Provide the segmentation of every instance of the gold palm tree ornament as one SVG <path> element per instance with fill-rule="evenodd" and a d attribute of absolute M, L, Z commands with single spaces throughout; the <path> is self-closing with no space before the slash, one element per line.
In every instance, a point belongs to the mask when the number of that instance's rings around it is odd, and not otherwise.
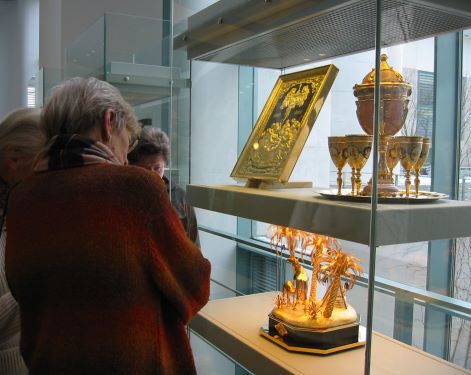
<path fill-rule="evenodd" d="M 346 310 L 347 306 L 345 295 L 345 289 L 349 289 L 351 289 L 363 269 L 359 266 L 359 259 L 350 255 L 348 255 L 339 250 L 332 250 L 325 253 L 323 260 L 326 263 L 321 266 L 322 282 L 326 282 L 331 279 L 330 284 L 322 300 L 321 306 L 323 309 L 323 316 L 326 318 L 331 318 L 335 303 L 338 302 L 339 296 L 341 299 L 341 304 Z M 345 283 L 345 288 L 342 284 L 341 279 L 343 277 L 347 277 L 349 281 Z"/>
<path fill-rule="evenodd" d="M 359 339 L 359 318 L 352 306 L 347 304 L 345 293 L 352 288 L 362 271 L 358 258 L 343 252 L 339 242 L 331 237 L 307 232 L 292 228 L 273 225 L 269 227 L 271 245 L 280 256 L 285 249 L 289 253 L 287 261 L 291 266 L 293 271 L 293 278 L 284 283 L 282 294 L 277 295 L 274 301 L 275 306 L 269 316 L 269 331 L 261 330 L 262 335 L 286 348 L 295 343 L 295 351 L 303 351 L 324 354 L 364 345 L 364 341 Z M 322 299 L 317 298 L 317 287 L 319 283 L 330 283 Z M 312 268 L 312 276 L 310 281 L 304 268 L 310 261 Z M 346 278 L 346 282 L 342 286 L 342 279 Z"/>

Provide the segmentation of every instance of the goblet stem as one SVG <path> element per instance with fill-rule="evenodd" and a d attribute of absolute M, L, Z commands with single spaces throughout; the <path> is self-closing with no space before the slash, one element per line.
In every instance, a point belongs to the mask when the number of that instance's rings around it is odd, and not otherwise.
<path fill-rule="evenodd" d="M 352 187 L 352 195 L 356 195 L 356 169 L 352 167 L 351 183 Z"/>
<path fill-rule="evenodd" d="M 361 187 L 361 169 L 357 169 L 355 184 L 356 182 L 356 195 L 360 195 Z"/>
<path fill-rule="evenodd" d="M 406 197 L 409 197 L 410 193 L 411 182 L 410 177 L 410 169 L 407 169 L 406 172 L 405 179 Z"/>
<path fill-rule="evenodd" d="M 342 168 L 338 168 L 337 184 L 338 186 L 338 195 L 341 195 L 342 180 Z"/>
<path fill-rule="evenodd" d="M 379 176 L 380 180 L 387 180 L 389 173 L 386 160 L 386 155 L 388 147 L 388 143 L 390 140 L 390 136 L 386 136 L 382 135 L 384 136 L 380 136 L 379 151 Z"/>
<path fill-rule="evenodd" d="M 420 174 L 420 170 L 416 169 L 415 172 L 415 179 L 414 181 L 415 185 L 415 189 L 416 197 L 420 196 L 419 195 L 420 177 L 419 179 Z"/>

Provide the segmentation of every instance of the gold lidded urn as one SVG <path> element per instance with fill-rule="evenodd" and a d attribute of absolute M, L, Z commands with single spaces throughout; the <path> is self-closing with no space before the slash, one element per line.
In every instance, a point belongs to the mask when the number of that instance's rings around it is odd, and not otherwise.
<path fill-rule="evenodd" d="M 392 176 L 392 170 L 389 170 L 388 166 L 394 163 L 388 163 L 388 157 L 387 153 L 392 149 L 391 144 L 395 142 L 393 137 L 404 125 L 408 112 L 409 97 L 412 92 L 412 88 L 410 84 L 405 81 L 401 74 L 392 68 L 387 62 L 388 56 L 382 53 L 380 67 L 380 107 L 379 142 L 378 149 L 379 153 L 378 192 L 381 195 L 395 195 L 399 190 L 395 185 Z M 374 121 L 374 109 L 375 69 L 373 68 L 371 72 L 366 75 L 360 84 L 356 84 L 353 88 L 357 107 L 356 114 L 361 127 L 369 135 L 373 135 Z M 366 196 L 371 194 L 372 183 L 371 180 L 361 193 Z"/>
<path fill-rule="evenodd" d="M 380 115 L 379 134 L 384 135 L 394 136 L 403 126 L 407 116 L 409 99 L 408 98 L 412 92 L 412 86 L 404 80 L 401 74 L 392 68 L 387 62 L 388 56 L 382 53 L 380 67 L 380 107 L 381 111 Z M 374 99 L 375 77 L 375 68 L 365 76 L 361 84 L 357 84 L 353 86 L 354 95 L 357 99 L 356 103 L 357 107 L 357 117 L 361 127 L 369 135 L 373 135 L 374 115 Z"/>

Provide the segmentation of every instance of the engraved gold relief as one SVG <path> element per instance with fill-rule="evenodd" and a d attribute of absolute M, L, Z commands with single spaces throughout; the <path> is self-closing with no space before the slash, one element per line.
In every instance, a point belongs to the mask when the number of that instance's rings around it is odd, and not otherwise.
<path fill-rule="evenodd" d="M 330 65 L 322 67 L 280 76 L 233 170 L 230 176 L 239 179 L 247 179 L 274 182 L 287 182 L 306 140 L 337 74 L 338 70 L 335 66 Z"/>

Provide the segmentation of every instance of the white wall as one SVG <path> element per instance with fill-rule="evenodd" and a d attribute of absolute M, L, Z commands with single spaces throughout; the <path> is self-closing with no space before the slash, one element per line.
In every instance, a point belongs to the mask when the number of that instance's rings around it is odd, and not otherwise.
<path fill-rule="evenodd" d="M 2 118 L 11 111 L 19 107 L 26 106 L 27 102 L 27 90 L 28 82 L 32 76 L 36 73 L 38 61 L 38 52 L 39 44 L 38 33 L 39 27 L 38 22 L 39 0 L 17 0 L 15 1 L 0 1 L 0 118 Z"/>
<path fill-rule="evenodd" d="M 227 64 L 221 64 L 205 62 L 193 61 L 191 74 L 192 78 L 191 108 L 192 144 L 192 167 L 191 174 L 193 183 L 204 183 L 221 184 L 235 182 L 229 176 L 232 168 L 237 158 L 238 120 L 238 66 Z"/>
<path fill-rule="evenodd" d="M 41 0 L 40 3 L 39 18 L 39 42 L 40 46 L 39 53 L 39 65 L 42 67 L 46 67 L 54 69 L 60 69 L 62 56 L 61 49 L 62 38 L 61 29 L 62 1 L 60 0 Z"/>
<path fill-rule="evenodd" d="M 229 176 L 232 168 L 237 160 L 238 98 L 238 66 L 232 65 L 193 61 L 192 63 L 191 124 L 192 141 L 191 146 L 191 182 L 195 184 L 231 184 L 235 182 Z M 202 250 L 212 263 L 212 277 L 235 289 L 235 243 L 200 232 Z M 225 215 L 205 210 L 197 210 L 198 224 L 214 227 L 216 222 L 218 229 L 232 233 L 237 233 L 237 217 Z"/>

